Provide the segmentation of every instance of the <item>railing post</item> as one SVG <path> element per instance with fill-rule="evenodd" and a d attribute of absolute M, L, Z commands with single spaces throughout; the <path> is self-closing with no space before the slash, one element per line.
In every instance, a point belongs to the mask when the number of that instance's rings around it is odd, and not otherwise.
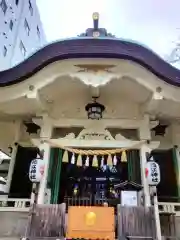
<path fill-rule="evenodd" d="M 160 218 L 159 214 L 158 201 L 157 196 L 157 192 L 156 187 L 152 187 L 153 202 L 154 204 L 154 215 L 155 219 L 156 233 L 156 238 L 157 240 L 161 240 L 162 239 L 161 230 Z"/>

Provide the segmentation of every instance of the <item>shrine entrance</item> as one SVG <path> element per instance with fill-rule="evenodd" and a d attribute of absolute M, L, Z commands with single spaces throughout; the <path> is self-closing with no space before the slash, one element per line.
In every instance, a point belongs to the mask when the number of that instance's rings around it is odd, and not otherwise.
<path fill-rule="evenodd" d="M 110 206 L 115 206 L 120 203 L 120 199 L 121 191 L 113 187 L 121 182 L 132 181 L 138 184 L 141 184 L 140 166 L 139 150 L 130 150 L 125 152 L 110 156 L 105 155 L 97 156 L 97 161 L 95 165 L 94 156 L 89 156 L 87 165 L 87 156 L 82 155 L 80 163 L 79 160 L 78 155 L 74 155 L 70 152 L 68 153 L 61 149 L 56 148 L 52 148 L 50 161 L 48 181 L 48 187 L 51 191 L 51 203 L 57 203 L 59 204 L 65 202 L 67 206 L 97 206 L 106 203 Z M 117 162 L 114 162 L 115 158 Z"/>

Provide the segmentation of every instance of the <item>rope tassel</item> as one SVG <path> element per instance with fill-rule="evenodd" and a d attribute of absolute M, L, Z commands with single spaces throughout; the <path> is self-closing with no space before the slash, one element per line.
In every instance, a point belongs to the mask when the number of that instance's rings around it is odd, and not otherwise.
<path fill-rule="evenodd" d="M 107 160 L 107 164 L 108 166 L 112 166 L 112 157 L 109 153 Z"/>
<path fill-rule="evenodd" d="M 65 151 L 64 150 L 63 159 L 62 161 L 66 163 L 68 163 L 68 153 L 69 152 Z"/>
<path fill-rule="evenodd" d="M 78 166 L 82 166 L 82 156 L 80 155 L 78 155 L 77 164 Z"/>
<path fill-rule="evenodd" d="M 113 160 L 113 165 L 116 166 L 117 164 L 117 159 L 116 155 L 114 155 Z"/>
<path fill-rule="evenodd" d="M 127 158 L 126 151 L 123 151 L 121 157 L 121 162 L 127 162 Z"/>
<path fill-rule="evenodd" d="M 85 166 L 88 167 L 89 165 L 89 156 L 87 155 L 85 162 Z"/>
<path fill-rule="evenodd" d="M 75 154 L 73 152 L 71 159 L 71 164 L 75 164 Z"/>
<path fill-rule="evenodd" d="M 94 155 L 92 166 L 97 167 L 98 167 L 98 162 L 97 157 L 98 156 Z"/>
<path fill-rule="evenodd" d="M 104 156 L 102 156 L 101 163 L 101 167 L 105 166 L 104 165 Z"/>

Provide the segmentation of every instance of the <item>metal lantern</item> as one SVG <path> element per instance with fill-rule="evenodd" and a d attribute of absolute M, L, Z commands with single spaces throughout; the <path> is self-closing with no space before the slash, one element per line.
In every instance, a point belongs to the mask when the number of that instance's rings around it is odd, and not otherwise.
<path fill-rule="evenodd" d="M 102 118 L 102 113 L 103 113 L 105 109 L 104 105 L 101 104 L 97 102 L 96 101 L 94 98 L 94 102 L 90 103 L 87 104 L 85 108 L 86 112 L 87 110 L 88 119 L 97 120 L 98 120 Z"/>

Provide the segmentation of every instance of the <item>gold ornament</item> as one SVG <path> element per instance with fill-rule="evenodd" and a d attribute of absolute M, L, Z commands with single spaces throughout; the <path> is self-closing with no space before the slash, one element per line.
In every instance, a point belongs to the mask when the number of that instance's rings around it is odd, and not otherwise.
<path fill-rule="evenodd" d="M 93 212 L 88 212 L 86 215 L 86 220 L 85 218 L 86 224 L 86 225 L 91 226 L 93 226 L 95 224 L 96 220 L 96 214 Z"/>
<path fill-rule="evenodd" d="M 98 12 L 94 12 L 93 15 L 93 20 L 98 20 L 99 18 L 99 13 Z"/>

